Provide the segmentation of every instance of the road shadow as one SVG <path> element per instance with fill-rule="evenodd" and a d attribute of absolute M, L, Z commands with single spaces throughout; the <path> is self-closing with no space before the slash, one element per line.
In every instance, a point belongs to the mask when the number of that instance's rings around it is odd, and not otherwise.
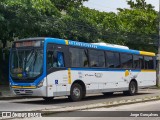
<path fill-rule="evenodd" d="M 110 101 L 117 99 L 121 100 L 122 99 L 133 99 L 138 98 L 137 96 L 152 94 L 153 93 L 139 93 L 134 96 L 126 96 L 121 93 L 117 94 L 114 94 L 109 96 L 108 94 L 108 96 L 104 95 L 93 95 L 87 96 L 83 99 L 81 101 L 75 102 L 71 102 L 67 97 L 63 98 L 59 98 L 57 97 L 51 101 L 46 101 L 41 98 L 37 99 L 36 100 L 32 98 L 30 99 L 26 99 L 22 101 L 13 101 L 13 103 L 27 104 L 40 105 L 56 105 L 61 106 L 61 104 L 63 104 L 62 106 L 65 106 L 67 103 L 67 106 L 72 105 L 81 106 L 83 102 L 84 103 L 96 103 L 101 102 L 105 99 L 108 101 L 106 102 Z"/>

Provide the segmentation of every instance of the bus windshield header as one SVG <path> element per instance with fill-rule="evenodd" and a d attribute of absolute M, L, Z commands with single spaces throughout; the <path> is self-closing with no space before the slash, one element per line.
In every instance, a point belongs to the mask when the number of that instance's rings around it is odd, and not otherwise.
<path fill-rule="evenodd" d="M 17 48 L 22 47 L 40 47 L 41 46 L 41 42 L 43 41 L 18 41 L 20 42 L 15 42 L 14 46 Z"/>

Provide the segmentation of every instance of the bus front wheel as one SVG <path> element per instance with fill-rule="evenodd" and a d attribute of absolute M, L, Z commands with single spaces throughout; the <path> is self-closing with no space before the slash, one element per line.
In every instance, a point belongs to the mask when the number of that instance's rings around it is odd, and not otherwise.
<path fill-rule="evenodd" d="M 82 87 L 80 84 L 76 83 L 72 85 L 70 93 L 69 99 L 74 102 L 79 101 L 81 100 L 83 96 Z"/>
<path fill-rule="evenodd" d="M 129 90 L 127 91 L 123 91 L 123 94 L 126 95 L 132 96 L 136 94 L 137 92 L 137 85 L 135 81 L 131 81 L 129 85 Z"/>

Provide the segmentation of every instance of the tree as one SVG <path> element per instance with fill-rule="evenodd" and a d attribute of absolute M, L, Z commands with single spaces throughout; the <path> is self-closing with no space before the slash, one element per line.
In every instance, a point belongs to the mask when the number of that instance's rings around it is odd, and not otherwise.
<path fill-rule="evenodd" d="M 55 5 L 58 10 L 63 11 L 61 10 L 68 11 L 72 8 L 78 8 L 84 4 L 82 3 L 89 0 L 51 0 L 51 2 Z"/>
<path fill-rule="evenodd" d="M 96 42 L 98 39 L 99 38 L 98 33 L 98 29 L 97 24 L 92 21 L 93 20 L 95 19 L 90 19 L 85 15 L 90 14 L 92 13 L 89 13 L 85 7 L 82 7 L 78 9 L 74 8 L 73 8 L 69 11 L 67 15 L 63 16 L 62 21 L 63 19 L 63 23 L 65 23 L 64 28 L 62 31 L 63 31 L 65 36 L 64 37 L 64 38 L 69 39 L 80 41 L 87 42 Z"/>
<path fill-rule="evenodd" d="M 0 39 L 3 43 L 3 47 L 7 46 L 6 45 L 7 40 L 13 40 L 14 37 L 23 38 L 30 37 L 43 36 L 48 37 L 46 36 L 53 37 L 66 37 L 67 32 L 63 30 L 67 30 L 66 26 L 68 25 L 65 25 L 69 23 L 64 19 L 70 20 L 67 18 L 69 18 L 67 14 L 65 15 L 62 14 L 62 11 L 69 11 L 75 8 L 76 7 L 77 8 L 81 6 L 83 2 L 88 0 L 58 0 L 60 1 L 54 0 L 1 0 L 0 3 L 0 32 L 1 34 Z M 75 34 L 76 29 L 75 32 L 74 30 L 73 30 Z"/>
<path fill-rule="evenodd" d="M 127 2 L 128 3 L 132 9 L 119 9 L 118 16 L 121 22 L 120 26 L 120 30 L 124 37 L 125 43 L 125 44 L 131 48 L 136 49 L 152 51 L 156 52 L 156 48 L 155 45 L 157 41 L 158 36 L 158 12 L 155 11 L 151 5 L 146 3 L 145 0 L 136 0 L 136 2 L 134 2 L 131 0 Z"/>
<path fill-rule="evenodd" d="M 140 9 L 149 11 L 154 9 L 154 7 L 150 4 L 148 4 L 144 1 L 146 0 L 136 0 L 136 2 L 135 2 L 132 0 L 128 0 L 127 3 L 129 6 L 130 4 L 130 8 L 135 9 Z"/>
<path fill-rule="evenodd" d="M 7 39 L 8 40 L 13 40 L 14 36 L 15 37 L 21 38 L 34 36 L 34 37 L 38 36 L 42 36 L 47 34 L 48 30 L 49 29 L 45 27 L 50 27 L 48 22 L 52 21 L 53 22 L 55 16 L 60 17 L 61 15 L 59 11 L 57 9 L 51 2 L 50 0 L 10 0 L 0 1 L 0 30 L 1 34 L 0 39 L 3 43 L 3 47 L 5 47 Z"/>

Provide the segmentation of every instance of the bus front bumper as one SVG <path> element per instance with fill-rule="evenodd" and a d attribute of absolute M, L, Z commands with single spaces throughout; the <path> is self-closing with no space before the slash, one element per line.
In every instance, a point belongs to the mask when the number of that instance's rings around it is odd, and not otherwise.
<path fill-rule="evenodd" d="M 37 97 L 43 96 L 41 97 L 45 97 L 47 92 L 46 91 L 46 86 L 43 86 L 39 88 L 11 88 L 13 94 L 17 96 L 36 96 L 34 97 L 38 96 Z"/>

